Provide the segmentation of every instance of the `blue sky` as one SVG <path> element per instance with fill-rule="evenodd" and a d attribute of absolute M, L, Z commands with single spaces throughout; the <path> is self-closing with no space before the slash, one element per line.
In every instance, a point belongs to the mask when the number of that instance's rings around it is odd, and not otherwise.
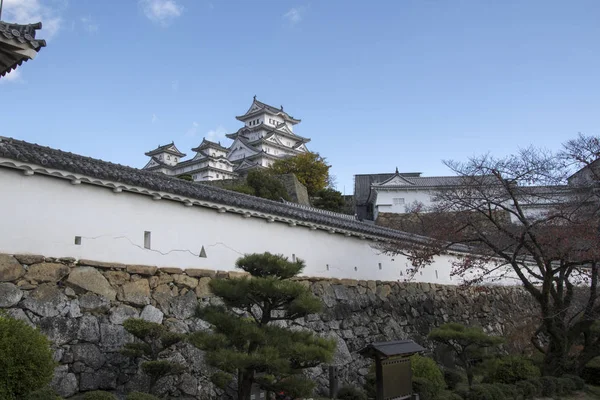
<path fill-rule="evenodd" d="M 49 45 L 8 79 L 0 78 L 0 95 L 3 99 L 0 134 L 136 167 L 146 164 L 144 152 L 172 140 L 186 154 L 206 136 L 230 144 L 223 134 L 236 131 L 241 125 L 234 117 L 247 110 L 254 96 L 303 120 L 296 132 L 312 139 L 308 149 L 319 152 L 330 161 L 340 191 L 353 192 L 353 174 L 416 170 L 430 176 L 449 174 L 441 159 L 462 160 L 485 151 L 504 156 L 530 144 L 555 149 L 578 133 L 600 134 L 600 1 L 514 0 L 404 0 L 386 1 L 314 0 L 264 0 L 250 1 L 216 0 L 5 0 L 3 21 L 34 22 L 41 19 L 45 27 L 39 37 L 47 38 Z"/>

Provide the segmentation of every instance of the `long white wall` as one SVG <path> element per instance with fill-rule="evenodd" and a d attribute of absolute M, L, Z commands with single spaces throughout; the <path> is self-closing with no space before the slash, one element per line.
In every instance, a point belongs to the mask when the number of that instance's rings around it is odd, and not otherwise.
<path fill-rule="evenodd" d="M 386 256 L 373 247 L 374 242 L 301 226 L 292 226 L 255 217 L 247 218 L 231 212 L 221 213 L 214 209 L 199 206 L 187 207 L 179 202 L 167 200 L 153 200 L 151 196 L 126 192 L 115 193 L 108 188 L 84 183 L 73 186 L 69 180 L 38 174 L 26 177 L 22 171 L 0 167 L 0 209 L 2 225 L 0 232 L 0 253 L 30 253 L 58 257 L 72 257 L 135 264 L 222 270 L 233 270 L 236 259 L 246 253 L 267 251 L 304 259 L 307 265 L 303 275 L 312 276 L 391 281 L 405 281 L 410 263 L 402 256 Z M 442 257 L 415 276 L 414 280 L 434 283 L 455 284 L 459 281 L 450 277 L 451 258 Z M 151 231 L 151 249 L 144 249 L 144 234 Z M 198 257 L 202 246 L 206 252 L 207 258 Z M 81 245 L 75 245 L 75 236 L 81 236 Z"/>

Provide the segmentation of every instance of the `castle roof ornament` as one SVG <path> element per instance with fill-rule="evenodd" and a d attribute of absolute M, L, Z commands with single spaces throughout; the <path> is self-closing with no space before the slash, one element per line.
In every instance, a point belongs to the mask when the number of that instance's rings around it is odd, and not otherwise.
<path fill-rule="evenodd" d="M 397 174 L 399 174 L 399 171 L 397 166 L 395 172 Z"/>
<path fill-rule="evenodd" d="M 256 95 L 254 95 L 253 98 L 254 101 L 256 101 Z"/>

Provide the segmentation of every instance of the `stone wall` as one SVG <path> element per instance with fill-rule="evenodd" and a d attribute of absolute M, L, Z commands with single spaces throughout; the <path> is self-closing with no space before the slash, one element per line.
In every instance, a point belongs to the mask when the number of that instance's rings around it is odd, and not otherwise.
<path fill-rule="evenodd" d="M 134 338 L 121 326 L 127 318 L 138 317 L 167 325 L 171 330 L 184 333 L 207 328 L 209 324 L 193 316 L 197 303 L 218 303 L 208 290 L 209 280 L 239 277 L 241 273 L 194 269 L 165 268 L 97 262 L 85 260 L 46 258 L 42 256 L 0 254 L 0 306 L 13 316 L 39 328 L 53 341 L 57 366 L 53 385 L 63 397 L 68 397 L 78 392 L 101 389 L 122 393 L 145 387 L 147 383 L 133 362 L 119 353 L 119 349 Z M 323 313 L 294 321 L 292 325 L 308 329 L 337 340 L 338 346 L 333 363 L 339 366 L 342 382 L 362 383 L 371 363 L 356 353 L 369 342 L 410 338 L 427 347 L 432 347 L 425 339 L 431 328 L 448 321 L 455 321 L 482 326 L 489 333 L 506 334 L 531 316 L 534 308 L 528 294 L 519 288 L 497 287 L 461 288 L 423 283 L 406 283 L 302 278 L 301 282 L 309 287 L 324 303 Z M 167 378 L 159 385 L 163 393 L 173 397 L 193 399 L 209 399 L 221 397 L 208 381 L 210 372 L 203 362 L 203 352 L 183 342 L 164 356 L 187 364 L 187 372 L 180 376 Z M 326 368 L 318 367 L 308 371 L 323 391 L 327 386 Z"/>
<path fill-rule="evenodd" d="M 309 206 L 311 205 L 306 187 L 300 182 L 294 174 L 290 173 L 291 174 L 274 175 L 284 186 L 288 194 L 290 201 L 299 204 Z M 205 181 L 200 182 L 201 184 L 205 184 L 231 190 L 234 187 L 246 185 L 246 177 L 241 177 L 236 179 Z"/>

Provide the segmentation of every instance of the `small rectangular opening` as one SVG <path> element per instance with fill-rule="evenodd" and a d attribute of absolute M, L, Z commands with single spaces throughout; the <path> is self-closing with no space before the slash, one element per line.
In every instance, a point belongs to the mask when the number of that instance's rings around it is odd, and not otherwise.
<path fill-rule="evenodd" d="M 75 236 L 74 240 L 74 244 L 77 245 L 81 245 L 81 240 L 82 240 L 81 236 Z"/>
<path fill-rule="evenodd" d="M 439 271 L 435 270 L 436 279 L 438 279 L 438 272 Z"/>
<path fill-rule="evenodd" d="M 292 254 L 292 262 L 296 262 L 296 255 L 294 254 Z"/>
<path fill-rule="evenodd" d="M 144 248 L 149 249 L 151 249 L 151 232 L 149 231 L 145 231 L 144 234 Z"/>
<path fill-rule="evenodd" d="M 378 263 L 379 270 L 382 270 L 382 263 Z"/>

